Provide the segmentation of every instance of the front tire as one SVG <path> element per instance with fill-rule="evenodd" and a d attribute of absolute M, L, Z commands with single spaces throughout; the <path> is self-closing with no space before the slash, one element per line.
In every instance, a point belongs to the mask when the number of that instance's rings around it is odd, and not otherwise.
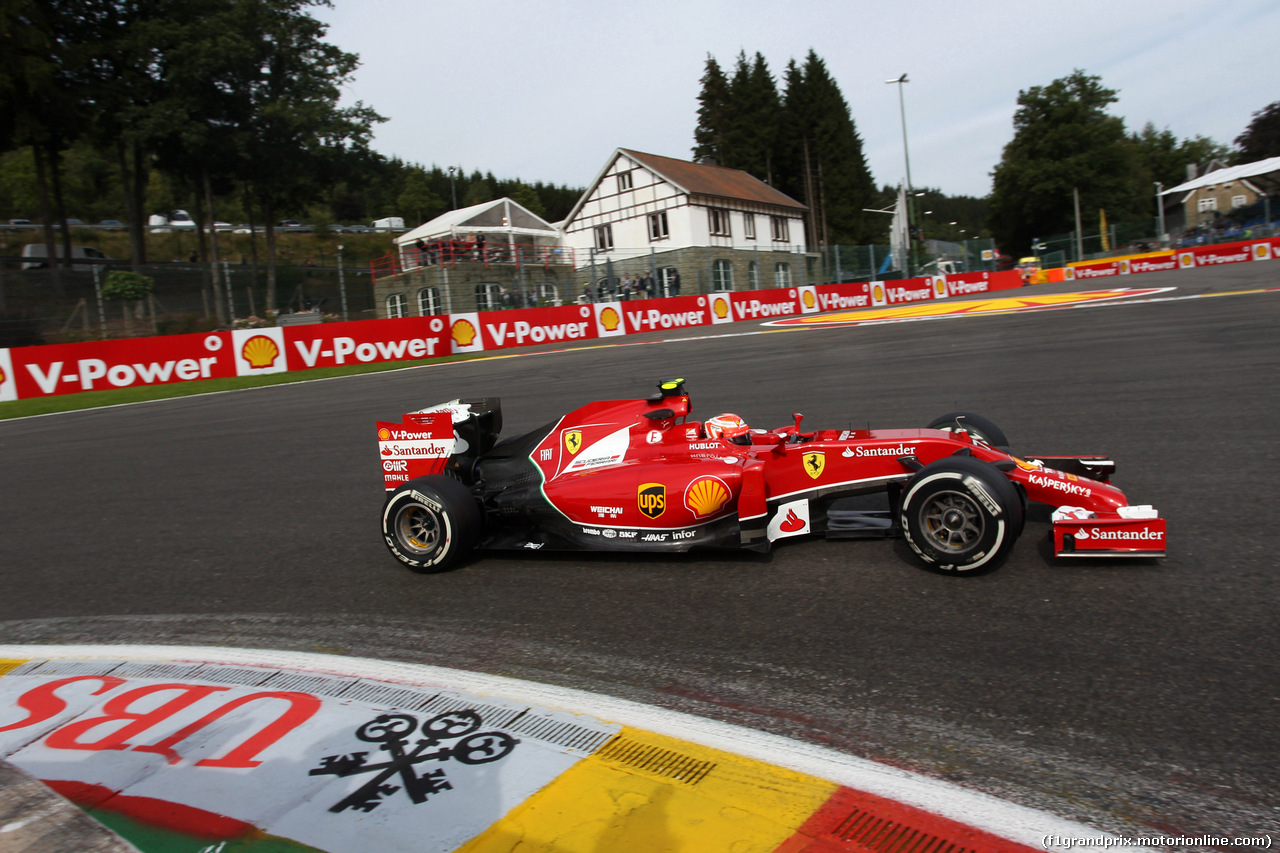
<path fill-rule="evenodd" d="M 922 468 L 907 486 L 901 504 L 899 521 L 908 545 L 930 567 L 941 572 L 955 574 L 989 570 L 999 564 L 1012 548 L 1023 525 L 1023 506 L 1016 487 L 992 465 L 970 457 L 948 457 Z"/>
<path fill-rule="evenodd" d="M 1002 429 L 989 419 L 981 415 L 969 412 L 957 411 L 940 416 L 929 423 L 927 428 L 952 430 L 961 429 L 992 446 L 1008 452 L 1009 442 Z"/>
<path fill-rule="evenodd" d="M 382 519 L 383 537 L 391 553 L 410 570 L 422 573 L 440 572 L 454 566 L 471 551 L 479 540 L 482 524 L 482 514 L 477 504 L 465 486 L 455 479 L 438 474 L 412 480 L 396 489 L 385 504 Z"/>

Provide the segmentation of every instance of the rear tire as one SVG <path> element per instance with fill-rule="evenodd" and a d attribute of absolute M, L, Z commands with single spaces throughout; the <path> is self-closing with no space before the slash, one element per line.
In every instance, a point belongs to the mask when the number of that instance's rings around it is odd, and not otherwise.
<path fill-rule="evenodd" d="M 1015 486 L 994 466 L 970 457 L 950 457 L 932 463 L 918 472 L 905 489 L 899 516 L 900 525 L 909 546 L 929 567 L 944 573 L 957 574 L 990 570 L 1000 563 L 1012 548 L 1023 525 L 1023 505 Z"/>
<path fill-rule="evenodd" d="M 443 571 L 455 565 L 471 551 L 479 540 L 483 519 L 478 505 L 465 486 L 455 479 L 440 475 L 432 475 L 412 480 L 396 489 L 385 504 L 382 519 L 382 529 L 384 540 L 392 554 L 410 570 L 421 573 L 430 573 Z"/>
<path fill-rule="evenodd" d="M 927 429 L 962 429 L 992 446 L 1008 452 L 1009 442 L 1002 429 L 986 417 L 974 413 L 959 411 L 940 416 L 929 423 Z"/>

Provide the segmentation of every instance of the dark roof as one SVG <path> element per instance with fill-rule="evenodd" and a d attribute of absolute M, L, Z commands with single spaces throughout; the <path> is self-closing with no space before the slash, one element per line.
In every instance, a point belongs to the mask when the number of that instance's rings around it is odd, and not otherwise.
<path fill-rule="evenodd" d="M 758 203 L 806 211 L 806 206 L 747 173 L 740 170 L 718 166 L 696 163 L 625 149 L 618 149 L 625 154 L 690 194 L 695 195 Z"/>

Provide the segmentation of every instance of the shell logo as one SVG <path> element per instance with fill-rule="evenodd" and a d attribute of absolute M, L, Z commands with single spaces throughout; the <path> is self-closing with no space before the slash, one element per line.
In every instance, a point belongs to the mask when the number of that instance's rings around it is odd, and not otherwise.
<path fill-rule="evenodd" d="M 451 332 L 453 340 L 461 347 L 468 347 L 472 345 L 475 340 L 476 334 L 475 328 L 471 322 L 465 319 L 461 319 L 453 324 Z"/>
<path fill-rule="evenodd" d="M 934 279 L 934 292 L 935 298 L 945 298 L 947 295 L 947 287 L 945 277 L 939 276 Z"/>
<path fill-rule="evenodd" d="M 1178 259 L 1179 267 L 1183 269 L 1195 267 L 1195 258 L 1193 254 L 1189 252 L 1186 252 L 1179 255 Z"/>
<path fill-rule="evenodd" d="M 1254 244 L 1253 251 L 1254 260 L 1266 260 L 1271 258 L 1271 248 L 1270 244 L 1264 243 Z"/>
<path fill-rule="evenodd" d="M 252 369 L 271 368 L 280 353 L 275 341 L 265 335 L 255 335 L 247 340 L 241 350 L 241 355 Z"/>
<path fill-rule="evenodd" d="M 1075 280 L 1075 268 L 1068 266 L 1064 272 L 1064 280 Z"/>
<path fill-rule="evenodd" d="M 390 439 L 391 435 L 390 430 L 385 427 L 378 430 L 378 437 L 380 441 L 385 441 Z"/>
<path fill-rule="evenodd" d="M 872 297 L 874 302 L 879 303 L 883 303 L 885 300 L 885 291 L 882 283 L 876 283 L 872 289 Z"/>
<path fill-rule="evenodd" d="M 685 506 L 693 512 L 696 518 L 702 518 L 718 512 L 729 500 L 731 496 L 729 489 L 725 483 L 716 477 L 704 477 L 692 482 L 685 493 L 684 500 Z"/>
<path fill-rule="evenodd" d="M 1128 259 L 1122 259 L 1119 263 L 1119 274 L 1126 275 L 1131 273 L 1129 261 Z"/>
<path fill-rule="evenodd" d="M 4 368 L 0 368 L 0 386 L 3 386 L 7 378 L 7 377 L 3 369 Z"/>
<path fill-rule="evenodd" d="M 815 307 L 816 303 L 815 297 L 812 291 L 807 290 L 803 292 L 802 300 L 805 307 L 811 309 Z"/>
<path fill-rule="evenodd" d="M 618 327 L 620 323 L 620 318 L 618 312 L 612 307 L 607 307 L 600 312 L 599 321 L 606 331 L 611 332 L 615 331 Z"/>
<path fill-rule="evenodd" d="M 727 300 L 721 297 L 715 299 L 713 308 L 715 315 L 722 320 L 728 316 L 729 310 Z"/>

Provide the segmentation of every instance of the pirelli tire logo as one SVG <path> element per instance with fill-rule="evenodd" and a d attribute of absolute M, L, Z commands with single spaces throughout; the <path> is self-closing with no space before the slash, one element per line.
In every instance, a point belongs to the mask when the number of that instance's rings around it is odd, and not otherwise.
<path fill-rule="evenodd" d="M 639 486 L 637 496 L 637 505 L 641 513 L 648 518 L 656 519 L 664 514 L 666 507 L 666 488 L 664 484 L 658 483 L 647 483 Z"/>

